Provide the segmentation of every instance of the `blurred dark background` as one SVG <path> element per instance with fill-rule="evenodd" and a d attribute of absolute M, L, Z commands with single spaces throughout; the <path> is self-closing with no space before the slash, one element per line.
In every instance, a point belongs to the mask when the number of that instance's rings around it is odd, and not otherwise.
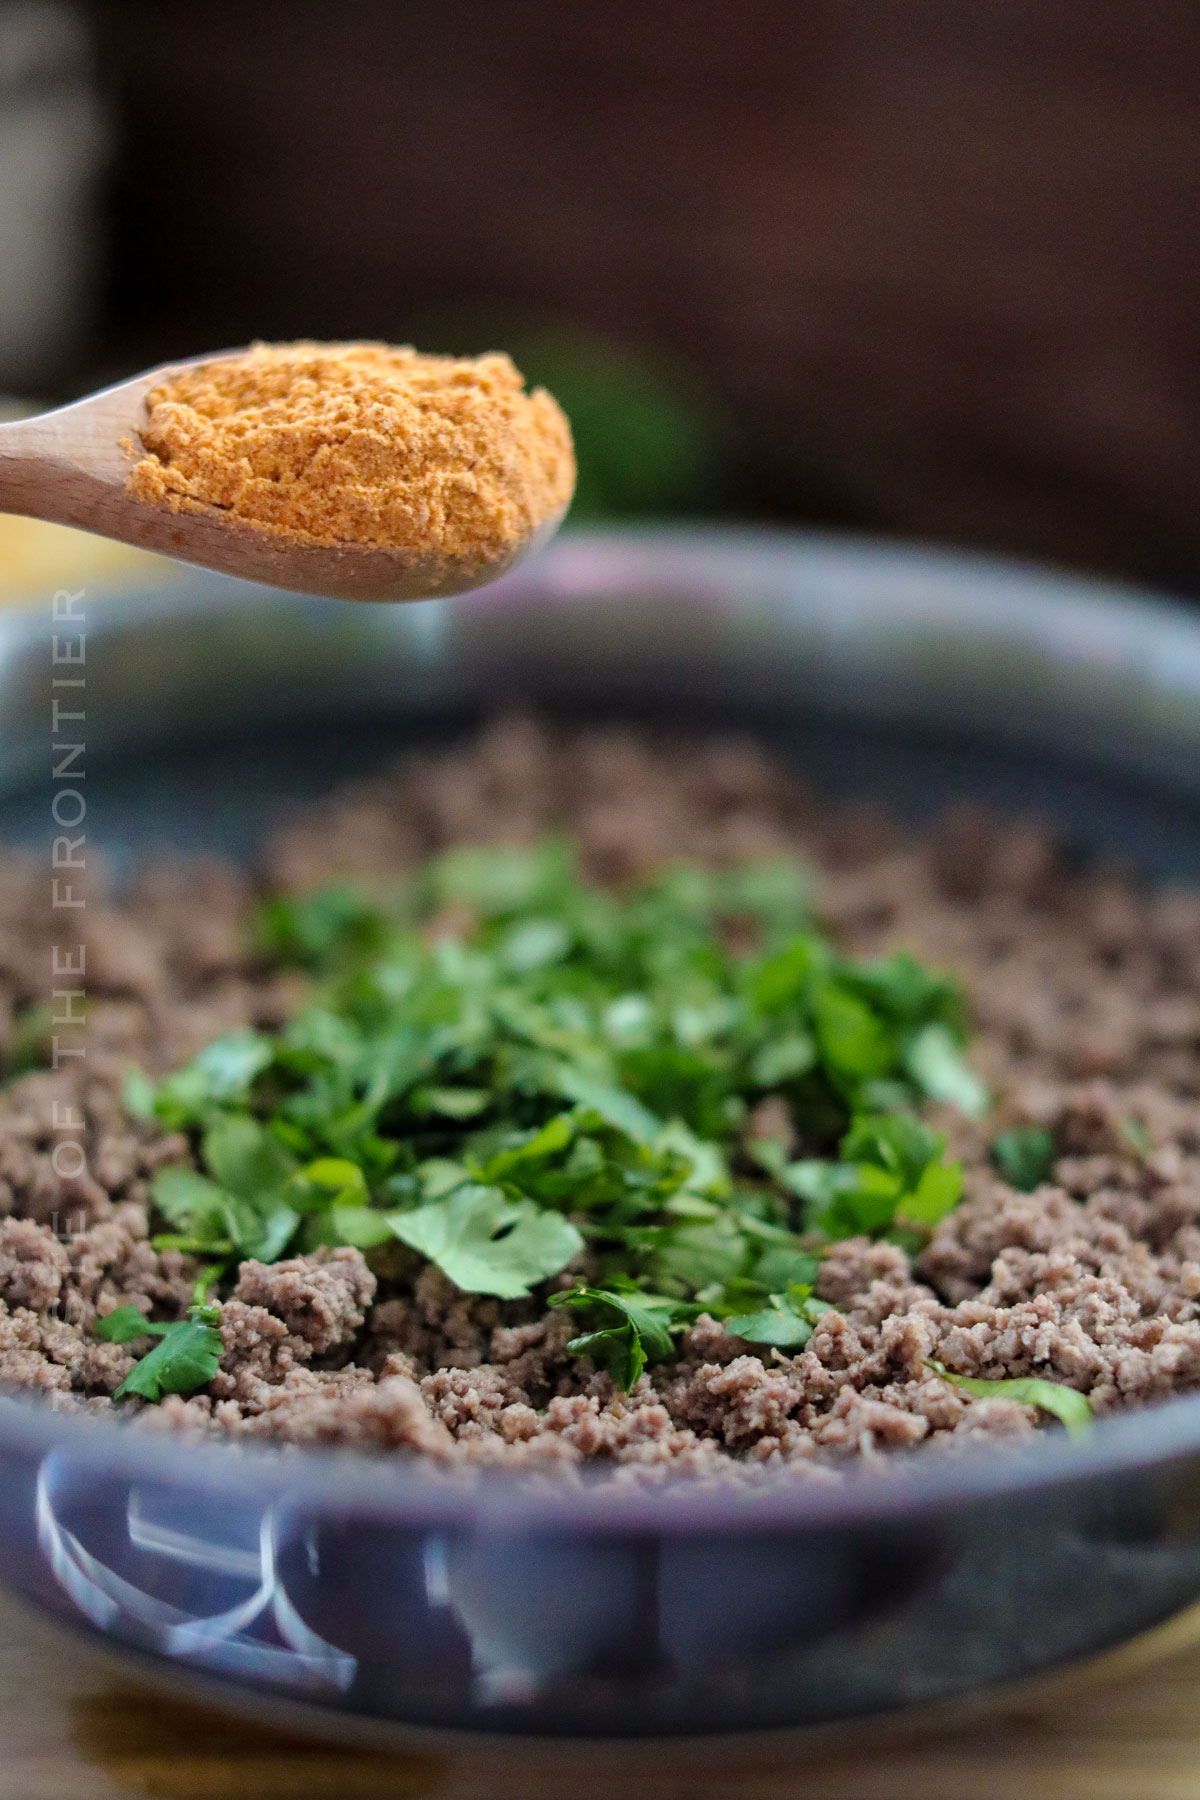
<path fill-rule="evenodd" d="M 211 0 L 202 8 L 163 7 L 160 0 L 0 0 L 0 387 L 56 397 L 167 357 L 271 336 L 377 336 L 443 350 L 509 346 L 530 375 L 556 388 L 581 440 L 580 517 L 697 513 L 831 524 L 1031 554 L 1192 590 L 1200 586 L 1200 11 L 1193 1 L 901 0 L 601 0 L 350 0 Z"/>

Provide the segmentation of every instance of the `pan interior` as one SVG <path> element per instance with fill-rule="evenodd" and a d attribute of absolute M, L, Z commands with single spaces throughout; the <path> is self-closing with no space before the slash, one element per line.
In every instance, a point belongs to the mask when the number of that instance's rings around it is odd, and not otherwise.
<path fill-rule="evenodd" d="M 1200 881 L 1200 803 L 1162 789 L 1146 776 L 945 729 L 872 723 L 823 713 L 812 706 L 754 712 L 698 706 L 683 716 L 675 704 L 667 717 L 641 707 L 569 712 L 571 724 L 625 721 L 684 735 L 731 731 L 752 736 L 801 774 L 817 795 L 837 802 L 874 804 L 895 818 L 918 824 L 963 801 L 1046 822 L 1081 856 L 1114 859 L 1155 879 Z M 291 814 L 353 780 L 376 774 L 408 749 L 448 744 L 477 727 L 487 714 L 451 709 L 438 717 L 370 716 L 365 720 L 323 717 L 224 736 L 218 743 L 197 737 L 143 751 L 97 755 L 88 767 L 88 841 L 120 875 L 158 848 L 185 854 L 223 854 L 252 865 L 266 833 Z M 54 828 L 49 818 L 50 785 L 44 778 L 0 794 L 0 842 L 38 850 L 47 846 Z M 523 695 L 521 706 L 550 721 L 564 717 L 562 707 Z"/>

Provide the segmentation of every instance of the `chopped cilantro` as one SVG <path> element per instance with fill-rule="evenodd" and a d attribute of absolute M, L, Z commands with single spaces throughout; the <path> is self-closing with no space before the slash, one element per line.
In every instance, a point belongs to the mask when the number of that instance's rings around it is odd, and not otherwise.
<path fill-rule="evenodd" d="M 599 1367 L 608 1371 L 616 1386 L 627 1392 L 635 1383 L 649 1362 L 664 1360 L 673 1350 L 671 1331 L 693 1316 L 696 1309 L 660 1296 L 636 1290 L 607 1290 L 579 1287 L 549 1296 L 551 1307 L 570 1306 L 600 1310 L 601 1316 L 615 1314 L 617 1321 L 571 1340 L 568 1347 L 574 1354 L 588 1357 Z"/>
<path fill-rule="evenodd" d="M 597 1327 L 572 1343 L 627 1388 L 646 1364 L 672 1354 L 673 1333 L 704 1307 L 752 1342 L 801 1345 L 820 1306 L 811 1291 L 824 1245 L 862 1231 L 916 1246 L 960 1196 L 962 1171 L 916 1114 L 927 1098 L 979 1111 L 987 1096 L 963 1058 L 963 1002 L 953 982 L 903 954 L 868 960 L 845 957 L 810 921 L 805 877 L 791 862 L 755 863 L 720 873 L 680 865 L 620 896 L 593 889 L 576 878 L 568 845 L 553 839 L 531 849 L 459 848 L 429 862 L 402 891 L 380 901 L 341 888 L 269 902 L 256 922 L 255 947 L 270 962 L 304 968 L 313 979 L 310 1001 L 277 1032 L 231 1032 L 159 1082 L 133 1071 L 125 1090 L 131 1110 L 189 1136 L 195 1167 L 160 1169 L 152 1185 L 160 1245 L 195 1254 L 219 1280 L 246 1256 L 270 1261 L 324 1244 L 347 1244 L 383 1258 L 410 1253 L 434 1263 L 460 1290 L 508 1299 L 527 1295 L 586 1255 L 590 1281 L 552 1303 L 593 1308 Z M 194 1310 L 174 1344 L 195 1375 L 202 1318 Z M 754 1130 L 762 1103 L 787 1129 Z"/>
<path fill-rule="evenodd" d="M 138 1361 L 114 1394 L 114 1400 L 135 1394 L 155 1403 L 168 1394 L 189 1394 L 206 1385 L 217 1372 L 224 1344 L 219 1330 L 220 1308 L 197 1303 L 190 1308 L 186 1319 L 169 1324 L 147 1321 L 135 1306 L 124 1306 L 96 1321 L 95 1334 L 104 1341 L 124 1344 L 150 1335 L 160 1340 Z"/>
<path fill-rule="evenodd" d="M 734 1314 L 725 1318 L 724 1325 L 728 1332 L 749 1342 L 792 1348 L 802 1347 L 812 1335 L 814 1323 L 821 1313 L 831 1310 L 828 1303 L 813 1298 L 811 1284 L 791 1282 L 785 1292 L 770 1294 L 767 1306 L 748 1314 Z"/>
<path fill-rule="evenodd" d="M 883 1231 L 894 1224 L 932 1228 L 961 1198 L 962 1165 L 942 1162 L 946 1139 L 909 1114 L 863 1115 L 854 1121 L 840 1143 L 837 1161 L 803 1160 L 780 1169 L 780 1180 L 806 1204 L 806 1222 L 831 1238 Z"/>
<path fill-rule="evenodd" d="M 929 1362 L 929 1368 L 948 1382 L 979 1398 L 1002 1398 L 1037 1407 L 1057 1418 L 1071 1436 L 1083 1436 L 1094 1422 L 1091 1404 L 1086 1395 L 1068 1385 L 1040 1377 L 1027 1377 L 991 1380 L 963 1376 L 947 1370 L 940 1362 Z"/>
<path fill-rule="evenodd" d="M 203 1158 L 216 1181 L 185 1167 L 165 1167 L 156 1172 L 151 1189 L 156 1209 L 177 1230 L 154 1238 L 155 1248 L 174 1248 L 215 1260 L 252 1257 L 270 1262 L 283 1254 L 300 1222 L 293 1195 L 294 1162 L 261 1124 L 247 1116 L 234 1114 L 223 1118 L 203 1136 Z"/>
<path fill-rule="evenodd" d="M 1010 1128 L 996 1136 L 991 1147 L 993 1159 L 1000 1172 L 1013 1187 L 1030 1193 L 1050 1177 L 1056 1153 L 1054 1138 L 1048 1129 L 1036 1125 Z"/>
<path fill-rule="evenodd" d="M 905 1055 L 906 1067 L 925 1097 L 931 1100 L 949 1103 L 968 1115 L 981 1117 L 989 1106 L 989 1097 L 986 1087 L 966 1062 L 949 1028 L 940 1022 L 924 1026 L 911 1040 Z"/>
<path fill-rule="evenodd" d="M 96 1337 L 106 1342 L 125 1343 L 150 1335 L 159 1335 L 169 1327 L 149 1322 L 139 1308 L 131 1304 L 116 1309 L 97 1319 L 94 1328 Z"/>
<path fill-rule="evenodd" d="M 48 1067 L 51 1061 L 52 1008 L 45 1004 L 37 1004 L 17 1014 L 12 1025 L 5 1060 L 5 1079 L 14 1079 L 31 1071 Z"/>
<path fill-rule="evenodd" d="M 528 1199 L 510 1200 L 501 1188 L 465 1183 L 444 1198 L 414 1210 L 391 1215 L 387 1223 L 398 1238 L 433 1261 L 464 1292 L 514 1298 L 526 1295 L 532 1286 L 558 1272 L 584 1247 L 579 1230 L 559 1212 L 541 1209 Z"/>
<path fill-rule="evenodd" d="M 1150 1136 L 1143 1121 L 1135 1116 L 1130 1115 L 1121 1118 L 1118 1122 L 1118 1130 L 1122 1139 L 1137 1160 L 1142 1161 L 1150 1154 L 1152 1147 Z"/>

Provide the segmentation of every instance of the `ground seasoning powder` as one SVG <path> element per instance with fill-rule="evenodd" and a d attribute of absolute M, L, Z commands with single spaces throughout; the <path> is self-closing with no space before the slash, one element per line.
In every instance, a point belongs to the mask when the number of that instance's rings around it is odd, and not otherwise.
<path fill-rule="evenodd" d="M 541 388 L 527 394 L 521 374 L 503 352 L 468 358 L 424 355 L 410 348 L 368 342 L 330 343 L 255 344 L 244 353 L 179 370 L 147 397 L 147 423 L 140 433 L 145 455 L 133 468 L 127 485 L 134 498 L 193 513 L 219 507 L 252 528 L 313 544 L 382 547 L 418 556 L 439 555 L 477 564 L 501 561 L 568 503 L 576 471 L 568 422 L 553 398 Z"/>

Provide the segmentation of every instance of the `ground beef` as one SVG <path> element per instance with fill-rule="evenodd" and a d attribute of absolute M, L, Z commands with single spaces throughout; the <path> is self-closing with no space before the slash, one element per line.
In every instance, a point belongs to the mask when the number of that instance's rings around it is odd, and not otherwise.
<path fill-rule="evenodd" d="M 292 1335 L 301 1339 L 315 1355 L 351 1342 L 364 1323 L 367 1308 L 378 1286 L 360 1251 L 348 1248 L 321 1249 L 311 1255 L 267 1265 L 252 1260 L 241 1263 L 234 1299 L 278 1316 Z"/>
<path fill-rule="evenodd" d="M 960 973 L 975 1014 L 974 1060 L 997 1098 L 985 1125 L 934 1110 L 967 1170 L 965 1197 L 914 1263 L 898 1247 L 855 1239 L 834 1245 L 820 1268 L 819 1294 L 835 1304 L 797 1354 L 746 1345 L 704 1315 L 684 1334 L 676 1360 L 650 1369 L 627 1396 L 565 1349 L 575 1325 L 564 1312 L 462 1295 L 431 1265 L 412 1278 L 376 1277 L 357 1250 L 325 1250 L 270 1266 L 247 1261 L 221 1311 L 221 1370 L 203 1394 L 121 1407 L 141 1428 L 417 1452 L 444 1464 L 541 1470 L 568 1477 L 601 1465 L 624 1479 L 750 1479 L 784 1466 L 813 1481 L 894 1449 L 1026 1438 L 1038 1427 L 1030 1407 L 968 1396 L 928 1367 L 993 1378 L 1039 1373 L 1078 1387 L 1101 1414 L 1200 1387 L 1200 892 L 1142 889 L 1127 873 L 1075 869 L 1045 831 L 963 810 L 920 837 L 869 811 L 825 808 L 751 743 L 715 739 L 671 747 L 625 730 L 555 733 L 518 718 L 452 750 L 414 756 L 297 817 L 269 845 L 260 882 L 290 892 L 341 876 L 387 884 L 453 842 L 528 842 L 550 829 L 570 829 L 594 880 L 620 882 L 674 856 L 723 866 L 749 855 L 795 854 L 814 870 L 822 919 L 848 952 L 871 955 L 900 947 Z M 261 886 L 224 863 L 148 866 L 117 904 L 88 889 L 88 1058 L 54 1073 L 31 1073 L 0 1088 L 0 1382 L 39 1390 L 52 1405 L 107 1413 L 134 1356 L 93 1336 L 96 1317 L 131 1303 L 155 1320 L 182 1316 L 196 1272 L 188 1257 L 150 1247 L 146 1206 L 153 1169 L 188 1157 L 186 1140 L 126 1116 L 120 1080 L 130 1061 L 160 1073 L 232 1026 L 276 1027 L 304 997 L 303 978 L 265 972 L 248 951 L 245 924 Z M 0 857 L 0 1054 L 46 992 L 46 971 L 62 922 L 48 913 L 42 862 Z M 1060 1151 L 1049 1182 L 1030 1195 L 1008 1188 L 988 1162 L 988 1140 L 1001 1125 L 1047 1124 Z M 50 1161 L 58 1123 L 71 1111 L 88 1172 L 60 1177 Z M 769 1101 L 755 1113 L 754 1133 L 790 1143 L 787 1111 Z"/>

